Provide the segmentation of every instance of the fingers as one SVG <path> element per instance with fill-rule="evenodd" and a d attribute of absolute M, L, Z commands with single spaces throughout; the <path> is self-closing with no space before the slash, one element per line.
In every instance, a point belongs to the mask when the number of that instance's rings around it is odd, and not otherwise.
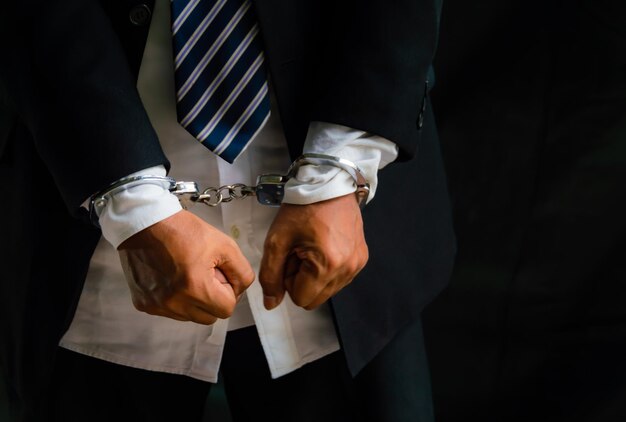
<path fill-rule="evenodd" d="M 314 266 L 309 262 L 304 261 L 302 264 L 299 271 L 294 278 L 293 287 L 289 287 L 288 291 L 293 302 L 304 309 L 311 310 L 316 308 L 325 302 L 346 286 L 352 282 L 354 275 L 342 272 L 336 274 L 334 279 L 329 273 L 320 274 L 320 270 L 311 270 Z"/>
<path fill-rule="evenodd" d="M 284 288 L 289 292 L 293 291 L 296 276 L 299 272 L 301 261 L 294 252 L 293 254 L 288 255 L 285 266 L 283 276 L 284 281 L 283 282 Z"/>
<path fill-rule="evenodd" d="M 237 297 L 232 286 L 229 282 L 225 282 L 225 276 L 217 269 L 211 269 L 208 271 L 204 270 L 191 275 L 187 279 L 185 288 L 181 290 L 177 291 L 170 303 L 175 304 L 179 302 L 187 306 L 194 306 L 218 318 L 227 318 L 231 316 L 236 305 Z M 183 311 L 177 310 L 179 312 L 185 312 L 183 307 Z"/>
<path fill-rule="evenodd" d="M 318 307 L 324 303 L 336 294 L 345 287 L 352 282 L 353 279 L 349 279 L 347 282 L 338 280 L 334 280 L 326 285 L 326 287 L 321 291 L 319 295 L 315 298 L 307 305 L 302 307 L 307 310 L 312 310 Z"/>
<path fill-rule="evenodd" d="M 162 316 L 184 321 L 190 321 L 206 325 L 211 325 L 218 319 L 224 319 L 230 317 L 234 311 L 236 304 L 236 299 L 232 289 L 228 283 L 224 284 L 215 279 L 207 290 L 210 291 L 208 297 L 200 297 L 197 295 L 181 294 L 170 299 L 158 306 L 153 306 L 147 309 L 139 309 L 150 314 Z"/>
<path fill-rule="evenodd" d="M 347 258 L 338 260 L 329 256 L 325 252 L 309 250 L 311 251 L 299 252 L 299 257 L 295 274 L 285 275 L 285 285 L 294 304 L 308 310 L 315 309 L 350 283 L 365 265 L 367 252 L 360 251 Z M 287 268 L 294 267 L 293 259 L 289 259 Z"/>
<path fill-rule="evenodd" d="M 194 306 L 189 306 L 187 312 L 188 320 L 200 324 L 207 325 L 211 325 L 215 323 L 219 319 L 215 316 L 198 307 Z"/>
<path fill-rule="evenodd" d="M 174 305 L 170 305 L 170 309 L 161 308 L 157 315 L 163 316 L 183 321 L 189 321 L 205 325 L 211 325 L 217 321 L 218 317 L 199 306 L 188 303 L 178 302 Z M 176 311 L 171 310 L 176 308 Z"/>
<path fill-rule="evenodd" d="M 230 284 L 227 279 L 223 272 L 218 268 L 214 268 L 215 272 L 214 278 L 222 284 Z M 236 300 L 238 303 L 240 299 L 243 294 L 243 292 L 242 292 L 236 295 Z M 234 288 L 233 291 L 234 293 Z"/>
<path fill-rule="evenodd" d="M 311 303 L 328 285 L 328 274 L 319 268 L 318 264 L 310 260 L 302 260 L 300 264 L 298 273 L 295 275 L 293 283 L 288 290 L 293 302 L 298 306 L 305 307 Z"/>
<path fill-rule="evenodd" d="M 233 289 L 235 296 L 240 296 L 252 283 L 255 277 L 255 273 L 250 264 L 237 245 L 233 243 L 224 254 L 222 259 L 217 264 L 216 271 L 220 272 L 215 274 L 219 280 L 224 281 L 224 277 Z"/>
<path fill-rule="evenodd" d="M 147 306 L 133 301 L 135 308 L 139 311 L 144 312 L 150 315 L 159 316 L 174 319 L 180 321 L 187 321 L 190 319 L 186 316 L 169 309 L 160 307 L 152 306 Z"/>
<path fill-rule="evenodd" d="M 148 295 L 136 288 L 131 289 L 134 304 L 137 309 L 152 315 L 157 315 L 184 321 L 192 321 L 202 324 L 212 324 L 219 318 L 227 318 L 233 314 L 237 300 L 232 287 L 226 280 L 224 275 L 218 270 L 212 270 L 208 272 L 202 272 L 186 277 L 185 287 L 181 289 L 174 289 L 167 293 L 158 290 L 157 294 Z"/>
<path fill-rule="evenodd" d="M 266 308 L 271 309 L 278 305 L 287 290 L 296 305 L 306 308 L 312 308 L 318 306 L 350 282 L 363 267 L 367 259 L 367 246 L 365 242 L 360 211 L 352 194 L 307 205 L 282 205 L 267 235 L 259 278 L 265 295 L 264 302 Z"/>
<path fill-rule="evenodd" d="M 160 306 L 143 304 L 133 300 L 136 309 L 151 315 L 164 317 L 180 321 L 190 321 L 206 325 L 212 325 L 218 318 L 205 310 L 197 306 L 186 304 L 177 299 L 173 299 L 165 303 Z"/>
<path fill-rule="evenodd" d="M 158 308 L 158 310 L 146 311 L 145 312 L 151 315 L 160 316 L 181 321 L 189 321 L 205 325 L 212 325 L 217 321 L 217 317 L 196 306 L 186 306 L 184 314 L 177 313 L 165 308 Z"/>
<path fill-rule="evenodd" d="M 288 249 L 279 241 L 277 237 L 270 234 L 266 239 L 264 247 L 264 252 L 259 273 L 259 281 L 262 287 L 264 296 L 264 305 L 267 310 L 273 309 L 281 303 L 285 294 L 284 275 L 285 266 L 287 261 Z"/>
<path fill-rule="evenodd" d="M 219 318 L 224 319 L 229 317 L 233 314 L 237 301 L 237 297 L 231 285 L 227 283 L 225 284 L 221 282 L 216 278 L 212 278 L 208 287 L 208 300 L 198 301 L 197 306 L 207 311 L 211 314 Z"/>
<path fill-rule="evenodd" d="M 230 317 L 234 311 L 237 301 L 231 285 L 223 282 L 218 278 L 211 275 L 209 279 L 199 280 L 195 283 L 196 287 L 191 290 L 184 290 L 161 305 L 163 307 L 183 317 L 187 320 L 202 324 L 212 324 L 218 319 L 224 319 Z"/>
<path fill-rule="evenodd" d="M 226 277 L 222 271 L 218 268 L 215 268 L 214 271 L 214 278 L 218 280 L 220 283 L 225 284 L 229 284 L 229 283 Z"/>
<path fill-rule="evenodd" d="M 254 280 L 254 271 L 235 242 L 216 229 L 190 213 L 182 211 L 134 235 L 119 250 L 121 262 L 136 308 L 141 311 L 178 320 L 188 320 L 203 324 L 212 324 L 219 318 L 227 318 L 233 313 L 237 299 Z"/>

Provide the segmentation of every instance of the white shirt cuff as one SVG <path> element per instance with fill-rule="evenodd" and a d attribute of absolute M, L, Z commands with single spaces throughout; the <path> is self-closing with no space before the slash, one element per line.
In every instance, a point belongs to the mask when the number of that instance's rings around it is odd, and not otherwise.
<path fill-rule="evenodd" d="M 116 248 L 125 240 L 142 230 L 179 212 L 182 208 L 177 197 L 161 186 L 150 184 L 142 184 L 130 188 L 113 195 L 104 208 L 100 212 L 99 221 L 102 231 L 103 237 Z M 149 175 L 166 176 L 166 171 L 163 166 L 156 166 L 128 175 L 131 176 Z"/>
<path fill-rule="evenodd" d="M 374 197 L 377 187 L 377 172 L 398 157 L 398 149 L 396 144 L 382 137 L 340 125 L 322 122 L 311 122 L 309 128 L 303 151 L 305 153 L 319 153 L 343 158 L 353 162 L 359 167 L 370 185 L 369 203 Z M 303 205 L 335 198 L 354 192 L 357 188 L 354 180 L 348 173 L 337 167 L 307 165 L 300 168 L 296 176 L 287 182 L 283 202 Z"/>

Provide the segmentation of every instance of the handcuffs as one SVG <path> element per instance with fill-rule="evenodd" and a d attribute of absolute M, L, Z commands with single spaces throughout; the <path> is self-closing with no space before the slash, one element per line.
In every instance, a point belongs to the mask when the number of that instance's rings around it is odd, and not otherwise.
<path fill-rule="evenodd" d="M 255 186 L 250 186 L 240 183 L 222 186 L 218 188 L 210 187 L 200 191 L 196 182 L 178 181 L 170 177 L 150 175 L 144 175 L 122 178 L 103 190 L 92 196 L 89 202 L 89 212 L 92 223 L 99 227 L 98 219 L 101 211 L 115 194 L 139 185 L 151 184 L 160 186 L 178 197 L 183 208 L 187 209 L 192 205 L 199 202 L 211 207 L 215 207 L 222 203 L 228 203 L 235 199 L 241 199 L 251 196 L 255 196 L 260 204 L 268 206 L 280 206 L 284 196 L 284 187 L 288 180 L 295 177 L 300 167 L 307 165 L 326 165 L 340 168 L 349 173 L 356 183 L 356 195 L 358 203 L 361 208 L 365 205 L 369 196 L 370 186 L 368 182 L 357 165 L 351 161 L 338 157 L 323 154 L 311 153 L 306 153 L 297 158 L 290 166 L 286 174 L 265 174 L 259 175 Z"/>

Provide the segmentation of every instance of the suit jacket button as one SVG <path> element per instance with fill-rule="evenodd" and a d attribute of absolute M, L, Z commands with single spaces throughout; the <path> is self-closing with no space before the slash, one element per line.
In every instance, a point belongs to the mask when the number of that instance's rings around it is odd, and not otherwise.
<path fill-rule="evenodd" d="M 135 6 L 130 10 L 129 14 L 129 18 L 131 23 L 137 26 L 142 26 L 146 24 L 150 21 L 151 15 L 151 9 L 145 4 L 140 4 Z"/>

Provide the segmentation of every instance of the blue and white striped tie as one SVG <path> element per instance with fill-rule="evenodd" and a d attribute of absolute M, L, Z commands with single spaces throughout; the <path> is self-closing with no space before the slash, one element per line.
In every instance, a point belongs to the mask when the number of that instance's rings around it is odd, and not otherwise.
<path fill-rule="evenodd" d="M 263 126 L 270 114 L 270 105 L 266 73 L 263 65 L 264 57 L 257 19 L 250 0 L 172 0 L 172 27 L 175 62 L 175 71 L 178 119 L 182 126 L 209 149 L 231 163 L 236 159 Z"/>

